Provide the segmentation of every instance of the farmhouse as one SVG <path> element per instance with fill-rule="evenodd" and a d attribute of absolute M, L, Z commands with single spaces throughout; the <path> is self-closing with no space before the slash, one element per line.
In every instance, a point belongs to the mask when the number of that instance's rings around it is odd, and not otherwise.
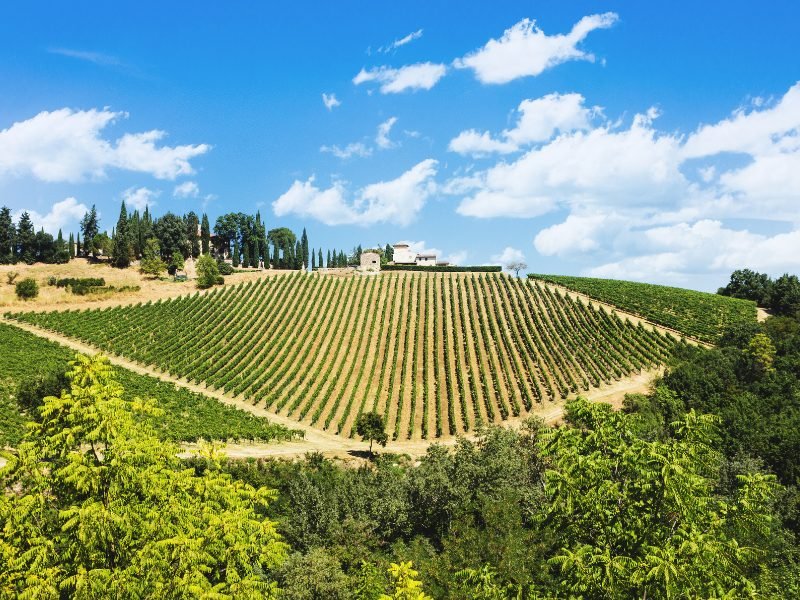
<path fill-rule="evenodd" d="M 445 265 L 448 263 L 437 261 L 437 254 L 428 252 L 422 253 L 416 253 L 411 250 L 408 244 L 404 243 L 398 243 L 393 246 L 394 251 L 393 258 L 393 263 L 397 265 L 438 266 Z"/>
<path fill-rule="evenodd" d="M 359 271 L 369 273 L 376 273 L 380 272 L 380 256 L 377 252 L 371 251 L 366 251 L 361 253 Z"/>

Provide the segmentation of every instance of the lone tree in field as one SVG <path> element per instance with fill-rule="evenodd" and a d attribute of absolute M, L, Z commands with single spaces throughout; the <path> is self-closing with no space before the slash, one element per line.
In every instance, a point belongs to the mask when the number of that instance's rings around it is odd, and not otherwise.
<path fill-rule="evenodd" d="M 388 437 L 385 428 L 383 417 L 374 411 L 360 414 L 356 422 L 356 433 L 361 436 L 363 441 L 369 440 L 370 444 L 369 451 L 371 455 L 373 442 L 377 442 L 383 447 L 387 445 Z"/>
<path fill-rule="evenodd" d="M 197 260 L 197 287 L 201 289 L 205 289 L 222 282 L 220 280 L 222 279 L 216 262 L 209 254 L 204 254 Z"/>
<path fill-rule="evenodd" d="M 527 262 L 523 261 L 512 261 L 506 264 L 506 268 L 511 271 L 514 271 L 517 278 L 519 277 L 519 272 L 528 268 Z"/>

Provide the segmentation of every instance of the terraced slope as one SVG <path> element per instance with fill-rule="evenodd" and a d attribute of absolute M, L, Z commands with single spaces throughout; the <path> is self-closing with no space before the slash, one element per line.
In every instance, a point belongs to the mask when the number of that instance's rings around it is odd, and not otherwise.
<path fill-rule="evenodd" d="M 671 328 L 684 334 L 709 343 L 717 342 L 723 330 L 729 325 L 741 322 L 755 322 L 757 317 L 756 304 L 751 301 L 691 290 L 651 284 L 618 280 L 552 275 L 530 274 L 529 278 L 557 284 L 605 303 L 612 304 L 624 311 L 638 315 L 652 322 Z"/>
<path fill-rule="evenodd" d="M 497 422 L 535 410 L 543 404 L 612 381 L 662 362 L 674 347 L 675 340 L 564 297 L 536 284 L 498 274 L 386 273 L 378 277 L 341 278 L 302 274 L 273 277 L 212 292 L 141 305 L 80 311 L 17 314 L 15 318 L 77 338 L 103 349 L 249 400 L 271 410 L 324 429 L 351 436 L 355 419 L 362 411 L 379 410 L 397 440 L 448 436 L 471 430 L 479 423 Z"/>

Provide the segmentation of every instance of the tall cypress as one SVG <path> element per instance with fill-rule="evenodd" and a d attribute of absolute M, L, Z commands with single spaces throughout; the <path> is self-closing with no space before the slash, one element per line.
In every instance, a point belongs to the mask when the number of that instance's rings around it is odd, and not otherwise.
<path fill-rule="evenodd" d="M 313 272 L 316 268 L 316 255 L 314 250 L 312 247 L 311 252 L 311 269 Z"/>
<path fill-rule="evenodd" d="M 243 254 L 242 267 L 245 268 L 249 267 L 251 262 L 250 251 L 251 245 L 246 242 L 243 245 Z M 238 245 L 238 240 L 237 243 Z"/>
<path fill-rule="evenodd" d="M 326 262 L 325 264 L 326 268 L 330 268 L 332 266 L 331 263 L 331 253 L 330 248 L 327 252 L 327 257 Z"/>
<path fill-rule="evenodd" d="M 272 262 L 272 268 L 276 269 L 280 268 L 280 259 L 279 248 L 276 244 L 274 247 Z"/>
<path fill-rule="evenodd" d="M 294 260 L 293 269 L 301 269 L 303 266 L 303 250 L 301 242 L 298 240 L 296 243 L 294 251 Z"/>
<path fill-rule="evenodd" d="M 16 233 L 9 207 L 3 207 L 0 210 L 0 264 L 10 264 L 15 262 L 15 241 Z"/>
<path fill-rule="evenodd" d="M 70 260 L 74 259 L 75 257 L 75 246 L 74 237 L 73 233 L 70 233 L 69 240 L 69 256 Z"/>
<path fill-rule="evenodd" d="M 208 218 L 206 213 L 203 213 L 202 217 L 201 226 L 201 248 L 202 254 L 206 255 L 209 254 L 210 248 L 210 226 Z"/>
<path fill-rule="evenodd" d="M 84 252 L 87 256 L 95 253 L 96 249 L 94 247 L 94 238 L 99 234 L 99 220 L 95 205 L 93 205 L 89 212 L 85 213 L 80 225 L 84 240 Z"/>
<path fill-rule="evenodd" d="M 240 263 L 240 250 L 238 236 L 234 241 L 234 246 L 232 260 L 232 264 L 234 268 L 239 267 Z"/>
<path fill-rule="evenodd" d="M 321 249 L 321 247 L 318 251 L 318 259 L 317 264 L 320 269 L 323 265 L 323 257 Z"/>
<path fill-rule="evenodd" d="M 307 233 L 304 227 L 303 230 L 300 243 L 301 249 L 302 262 L 308 269 L 309 263 L 309 245 Z"/>
<path fill-rule="evenodd" d="M 121 204 L 120 214 L 118 219 L 113 238 L 112 263 L 116 268 L 126 268 L 130 265 L 131 247 L 127 211 L 124 199 Z"/>
<path fill-rule="evenodd" d="M 253 268 L 258 268 L 259 264 L 259 245 L 257 237 L 253 237 L 250 242 L 250 262 L 249 266 Z"/>
<path fill-rule="evenodd" d="M 77 234 L 76 245 L 76 256 L 81 256 L 81 250 L 82 252 L 80 233 Z"/>
<path fill-rule="evenodd" d="M 185 218 L 189 255 L 193 258 L 199 258 L 201 249 L 200 232 L 197 230 L 200 229 L 200 223 L 195 211 L 190 211 Z"/>

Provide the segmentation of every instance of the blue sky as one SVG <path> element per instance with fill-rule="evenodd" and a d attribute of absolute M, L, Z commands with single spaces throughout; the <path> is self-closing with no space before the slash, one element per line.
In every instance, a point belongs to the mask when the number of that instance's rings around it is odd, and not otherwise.
<path fill-rule="evenodd" d="M 712 289 L 723 284 L 732 269 L 747 266 L 775 274 L 800 271 L 800 70 L 797 2 L 775 2 L 761 12 L 750 2 L 430 2 L 378 3 L 30 2 L 0 7 L 0 202 L 16 212 L 26 209 L 47 229 L 73 230 L 86 205 L 97 204 L 105 227 L 113 226 L 123 196 L 133 205 L 150 204 L 156 214 L 205 210 L 211 219 L 226 211 L 261 212 L 269 226 L 307 227 L 312 246 L 341 248 L 406 240 L 468 265 L 524 256 L 530 271 L 610 276 Z"/>

